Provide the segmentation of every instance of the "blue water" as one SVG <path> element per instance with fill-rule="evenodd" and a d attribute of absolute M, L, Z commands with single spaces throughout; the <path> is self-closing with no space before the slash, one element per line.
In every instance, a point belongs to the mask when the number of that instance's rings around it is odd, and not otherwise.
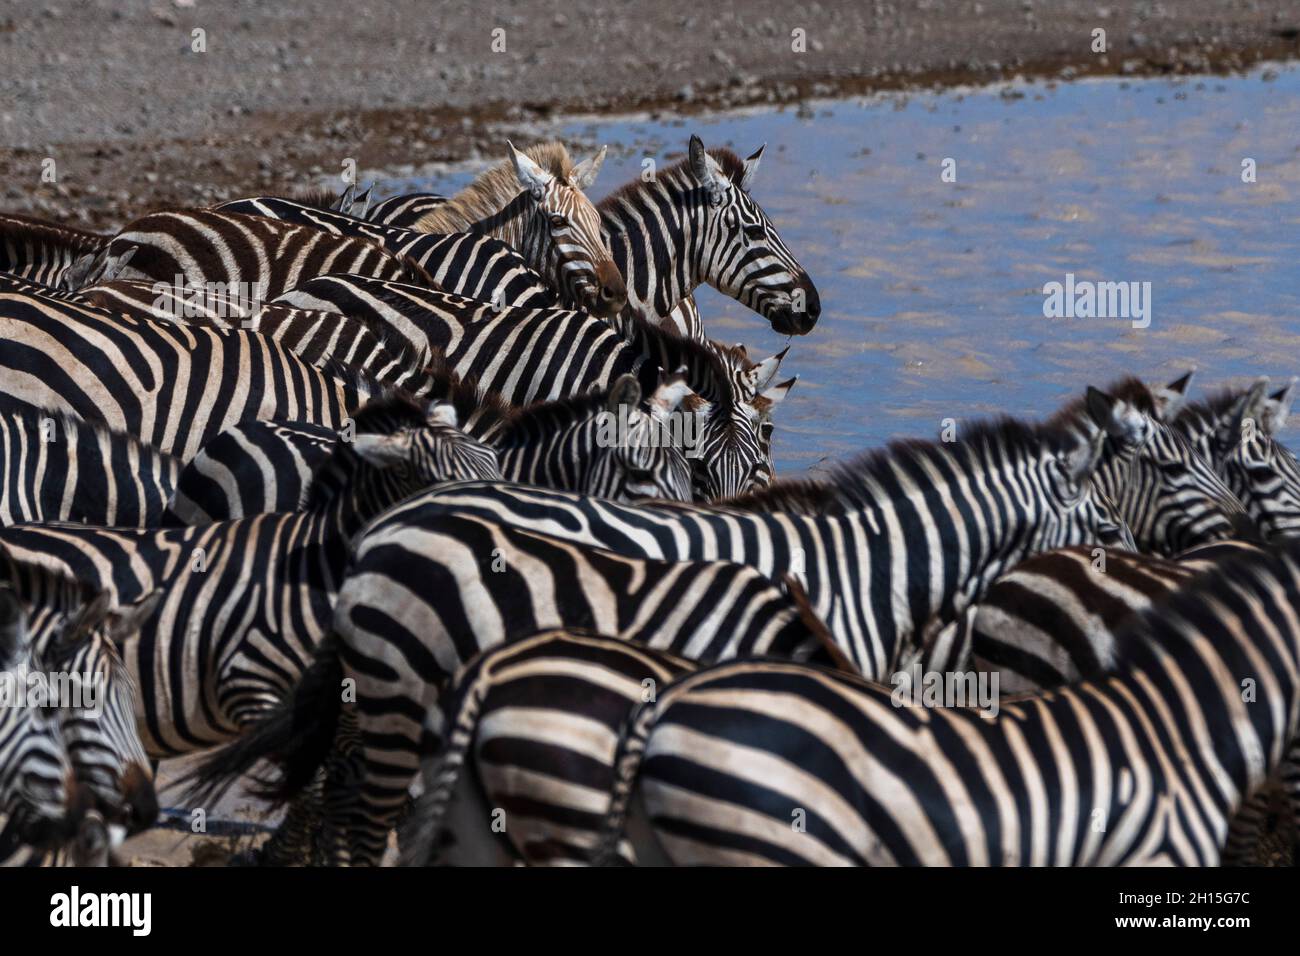
<path fill-rule="evenodd" d="M 688 118 L 568 121 L 547 129 L 584 156 L 593 143 L 612 147 L 593 198 L 638 175 L 644 155 L 663 163 L 679 159 L 691 132 L 746 155 L 764 141 L 768 146 L 753 192 L 818 285 L 824 312 L 812 334 L 795 340 L 784 368 L 801 379 L 778 413 L 775 454 L 786 475 L 902 435 L 934 436 L 945 418 L 963 419 L 997 412 L 1042 417 L 1085 388 L 1130 373 L 1161 381 L 1197 368 L 1197 391 L 1266 374 L 1283 378 L 1300 373 L 1300 206 L 1300 69 L 1278 66 L 1242 77 L 1029 84 L 930 94 L 829 101 L 794 107 Z M 1142 330 L 1123 318 L 1044 318 L 1044 283 L 1065 281 L 1067 272 L 1082 280 L 1151 283 L 1151 324 Z M 707 331 L 716 339 L 746 342 L 752 355 L 773 353 L 788 341 L 734 301 L 705 288 L 698 296 Z M 469 171 L 432 182 L 382 183 L 385 194 L 406 186 L 455 190 L 473 175 Z M 956 160 L 956 183 L 940 178 L 944 158 Z M 1255 161 L 1257 182 L 1242 183 L 1244 158 Z"/>

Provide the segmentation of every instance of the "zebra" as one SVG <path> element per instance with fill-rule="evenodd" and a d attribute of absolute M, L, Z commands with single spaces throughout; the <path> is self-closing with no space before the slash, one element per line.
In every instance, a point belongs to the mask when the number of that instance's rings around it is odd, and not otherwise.
<path fill-rule="evenodd" d="M 91 259 L 74 289 L 120 278 L 177 284 L 185 290 L 236 289 L 251 299 L 271 300 L 309 278 L 333 272 L 346 272 L 431 286 L 432 278 L 409 258 L 397 256 L 369 240 L 332 235 L 310 228 L 256 216 L 197 209 L 149 213 L 127 224 Z"/>
<path fill-rule="evenodd" d="M 1135 378 L 1122 379 L 1103 392 L 1090 387 L 1081 402 L 1068 405 L 1060 414 L 1068 419 L 1080 416 L 1082 404 L 1096 420 L 1117 422 L 1107 435 L 1103 460 L 1093 478 L 1094 485 L 1119 508 L 1139 550 L 1170 556 L 1202 544 L 1256 532 L 1242 504 L 1188 440 L 1170 425 L 1183 408 L 1191 372 L 1167 386 L 1154 389 Z"/>
<path fill-rule="evenodd" d="M 700 450 L 693 462 L 697 498 L 721 498 L 768 485 L 772 478 L 771 446 L 772 411 L 788 394 L 797 379 L 774 383 L 784 352 L 760 362 L 751 362 L 743 349 L 701 344 L 626 313 L 605 321 L 571 311 L 497 309 L 483 303 L 407 285 L 333 275 L 311 281 L 281 300 L 298 307 L 335 308 L 350 315 L 367 315 L 406 340 L 439 350 L 455 371 L 519 406 L 608 387 L 623 373 L 637 374 L 645 393 L 655 389 L 660 371 L 686 367 L 687 385 L 709 405 L 701 407 Z"/>
<path fill-rule="evenodd" d="M 448 197 L 434 193 L 410 193 L 390 197 L 372 204 L 363 218 L 374 223 L 404 229 L 411 229 L 429 213 L 448 202 Z"/>
<path fill-rule="evenodd" d="M 70 521 L 101 525 L 148 527 L 160 524 L 175 488 L 181 465 L 174 457 L 100 424 L 86 422 L 65 412 L 47 410 L 0 392 L 0 524 L 33 521 Z"/>
<path fill-rule="evenodd" d="M 494 452 L 455 429 L 445 408 L 431 411 L 397 395 L 369 404 L 355 415 L 355 435 L 337 442 L 335 453 L 316 475 L 309 510 L 298 514 L 265 515 L 202 527 L 135 530 L 58 525 L 23 525 L 0 529 L 0 543 L 16 562 L 45 568 L 110 593 L 120 607 L 131 604 L 154 590 L 162 591 L 157 609 L 119 649 L 139 690 L 137 719 L 145 752 L 159 760 L 221 743 L 250 723 L 292 686 L 329 624 L 334 597 L 348 561 L 350 540 L 368 520 L 410 493 L 435 481 L 497 474 Z"/>
<path fill-rule="evenodd" d="M 624 835 L 635 838 L 637 858 L 685 864 L 1040 865 L 1217 865 L 1231 815 L 1275 769 L 1295 732 L 1300 699 L 1300 546 L 1292 544 L 1274 554 L 1240 557 L 1136 621 L 1122 638 L 1131 643 L 1122 671 L 1004 704 L 993 718 L 972 708 L 914 707 L 885 686 L 797 663 L 741 660 L 705 667 L 660 691 L 655 701 L 640 705 L 624 730 L 617 761 L 619 775 L 602 839 L 602 858 L 612 860 Z M 1259 699 L 1245 705 L 1240 680 L 1257 681 Z"/>
<path fill-rule="evenodd" d="M 86 788 L 95 807 L 109 823 L 124 825 L 131 834 L 152 825 L 159 811 L 152 776 L 135 721 L 137 690 L 114 643 L 134 638 L 157 605 L 160 594 L 156 590 L 129 604 L 115 606 L 108 592 L 91 588 L 35 563 L 20 562 L 7 553 L 0 553 L 4 587 L 27 605 L 26 622 L 32 652 L 43 674 L 60 673 L 83 689 L 95 689 L 97 700 L 52 698 L 48 705 L 57 708 L 60 733 L 78 782 Z M 51 695 L 59 693 L 51 684 Z"/>
<path fill-rule="evenodd" d="M 489 833 L 492 807 L 507 813 L 506 839 L 519 858 L 530 864 L 590 864 L 615 774 L 613 758 L 619 733 L 633 706 L 700 664 L 665 650 L 572 627 L 549 630 L 483 651 L 458 672 L 442 703 L 440 726 L 447 727 L 447 746 L 422 762 L 423 792 L 398 833 L 403 865 L 464 864 L 469 855 L 485 852 L 477 837 L 498 838 Z M 796 582 L 786 578 L 789 600 L 772 588 L 772 613 L 788 614 L 792 601 L 808 630 L 834 654 L 828 633 L 808 610 Z M 681 631 L 667 647 L 699 650 L 701 634 Z M 750 656 L 756 649 L 742 645 L 726 649 L 734 656 Z M 453 860 L 444 852 L 448 832 L 454 840 Z M 502 863 L 514 858 L 488 850 L 485 855 Z M 781 645 L 768 645 L 763 652 L 780 653 Z"/>
<path fill-rule="evenodd" d="M 427 212 L 412 228 L 415 232 L 441 234 L 464 232 L 493 235 L 520 251 L 533 269 L 554 284 L 562 299 L 598 316 L 617 315 L 628 302 L 624 279 L 612 258 L 603 236 L 601 216 L 583 191 L 594 182 L 607 151 L 603 146 L 597 154 L 575 165 L 562 144 L 551 142 L 532 146 L 523 153 L 508 143 L 509 159 L 482 173 L 464 190 Z"/>
<path fill-rule="evenodd" d="M 393 253 L 408 258 L 424 269 L 439 289 L 505 307 L 542 308 L 560 305 L 560 297 L 540 274 L 534 271 L 522 255 L 502 240 L 486 234 L 458 232 L 445 235 L 436 235 L 374 224 L 337 212 L 320 209 L 304 203 L 269 196 L 230 201 L 213 208 L 221 211 L 257 215 L 310 227 L 335 234 L 371 240 Z"/>
<path fill-rule="evenodd" d="M 432 359 L 427 347 L 419 352 L 407 352 L 403 342 L 392 340 L 363 321 L 329 311 L 304 310 L 277 303 L 249 303 L 211 291 L 195 296 L 166 283 L 119 280 L 87 287 L 79 291 L 79 301 L 108 311 L 143 318 L 216 328 L 235 328 L 263 333 L 317 367 L 328 370 L 336 363 L 359 369 L 377 381 L 419 394 L 429 386 L 422 369 Z"/>
<path fill-rule="evenodd" d="M 756 569 L 725 561 L 665 561 L 626 557 L 520 528 L 448 513 L 421 527 L 418 541 L 407 531 L 392 539 L 366 532 L 349 580 L 381 573 L 403 597 L 401 604 L 390 604 L 380 613 L 407 636 L 418 668 L 442 681 L 481 648 L 525 638 L 545 626 L 596 627 L 626 640 L 708 659 L 767 652 L 805 658 L 820 652 L 830 639 L 812 624 L 805 602 L 789 595 Z M 204 802 L 222 782 L 240 774 L 262 755 L 268 736 L 283 732 L 285 721 L 309 720 L 311 730 L 302 753 L 295 752 L 289 778 L 304 785 L 322 762 L 351 780 L 365 766 L 357 747 L 345 744 L 326 761 L 324 753 L 337 740 L 356 740 L 355 716 L 334 691 L 353 650 L 333 637 L 319 648 L 311 668 L 276 715 L 207 761 L 195 774 L 198 782 L 187 799 Z M 382 820 L 353 834 L 347 820 L 371 816 L 354 805 L 359 796 L 351 784 L 327 792 L 322 799 L 332 818 L 325 830 L 346 832 L 339 854 L 355 863 L 374 862 L 392 821 Z M 428 647 L 417 619 L 446 621 L 456 632 L 444 647 Z M 399 557 L 405 569 L 400 585 L 393 575 L 395 568 L 379 566 L 386 556 Z M 358 608 L 356 613 L 370 618 L 370 608 Z"/>
<path fill-rule="evenodd" d="M 371 524 L 360 541 L 334 611 L 344 673 L 355 682 L 364 774 L 352 845 L 361 860 L 374 863 L 400 807 L 399 796 L 415 772 L 423 726 L 411 715 L 427 713 L 453 663 L 465 660 L 518 611 L 520 587 L 533 598 L 553 578 L 566 598 L 583 581 L 604 594 L 623 592 L 563 558 L 525 562 L 506 575 L 487 572 L 504 529 L 517 524 L 513 534 L 546 535 L 644 561 L 729 561 L 747 565 L 771 581 L 794 573 L 809 596 L 809 604 L 851 663 L 868 674 L 884 674 L 914 631 L 935 615 L 954 616 L 1006 567 L 1039 550 L 1123 533 L 1113 509 L 1093 497 L 1088 481 L 1100 455 L 1101 432 L 1088 422 L 1035 425 L 1009 419 L 970 427 L 962 443 L 899 443 L 837 468 L 824 483 L 790 482 L 717 506 L 670 504 L 624 505 L 568 493 L 481 482 L 458 483 L 410 497 Z M 369 662 L 389 657 L 396 641 L 406 668 L 375 670 Z M 474 582 L 465 590 L 434 584 L 463 580 Z M 467 523 L 476 521 L 489 530 L 471 535 Z M 455 534 L 438 533 L 450 523 Z"/>
<path fill-rule="evenodd" d="M 694 398 L 678 376 L 671 376 L 643 401 L 638 380 L 623 375 L 612 389 L 517 409 L 437 364 L 429 368 L 431 384 L 428 396 L 454 409 L 466 434 L 494 448 L 503 479 L 581 492 L 615 500 L 647 498 L 687 501 L 691 498 L 690 449 L 675 443 L 669 420 Z M 311 476 L 332 450 L 337 434 L 329 429 L 291 422 L 245 422 L 228 429 L 207 445 L 180 473 L 167 515 L 170 524 L 200 524 L 243 517 L 261 512 L 302 510 L 311 492 Z"/>
<path fill-rule="evenodd" d="M 83 256 L 97 254 L 107 242 L 108 237 L 74 227 L 15 214 L 0 213 L 0 272 L 58 288 L 69 268 Z"/>
<path fill-rule="evenodd" d="M 691 292 L 705 282 L 766 318 L 774 330 L 783 334 L 807 334 L 820 316 L 820 297 L 810 277 L 785 246 L 769 218 L 748 193 L 763 153 L 762 146 L 744 161 L 727 149 L 706 150 L 699 136 L 691 136 L 686 159 L 647 178 L 633 180 L 597 203 L 609 248 L 624 277 L 630 306 L 648 319 L 669 322 L 683 335 L 702 340 L 704 336 Z"/>
<path fill-rule="evenodd" d="M 139 319 L 41 296 L 0 293 L 0 371 L 7 394 L 40 407 L 61 410 L 132 436 L 184 463 L 225 427 L 248 418 L 294 419 L 341 428 L 349 412 L 380 387 L 366 376 L 336 365 L 327 375 L 268 338 L 253 331 L 208 329 Z"/>
<path fill-rule="evenodd" d="M 1285 426 L 1295 394 L 1295 381 L 1268 395 L 1268 379 L 1259 379 L 1245 390 L 1223 390 L 1203 402 L 1189 405 L 1173 424 L 1223 477 L 1226 485 L 1239 497 L 1266 541 L 1300 533 L 1300 468 L 1293 453 L 1275 438 L 1277 433 Z"/>
<path fill-rule="evenodd" d="M 176 525 L 201 525 L 271 512 L 301 511 L 307 506 L 313 473 L 331 455 L 340 434 L 334 429 L 302 422 L 253 420 L 236 423 L 208 442 L 177 476 L 174 493 L 167 503 L 164 523 Z"/>

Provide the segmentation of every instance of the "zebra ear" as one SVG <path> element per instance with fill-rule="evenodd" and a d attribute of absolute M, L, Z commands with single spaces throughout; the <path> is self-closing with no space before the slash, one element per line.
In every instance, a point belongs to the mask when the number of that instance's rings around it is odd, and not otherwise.
<path fill-rule="evenodd" d="M 1293 376 L 1285 387 L 1269 395 L 1265 403 L 1261 421 L 1261 427 L 1264 433 L 1269 436 L 1274 436 L 1285 427 L 1294 398 L 1297 379 Z"/>
<path fill-rule="evenodd" d="M 429 406 L 426 417 L 429 423 L 455 427 L 459 427 L 458 416 L 454 404 L 435 402 Z"/>
<path fill-rule="evenodd" d="M 679 407 L 685 398 L 693 393 L 686 381 L 684 372 L 680 370 L 662 381 L 648 400 L 650 408 L 652 414 L 659 418 L 665 418 Z"/>
<path fill-rule="evenodd" d="M 1098 428 L 1087 433 L 1071 429 L 1071 442 L 1063 449 L 1057 453 L 1057 460 L 1064 474 L 1073 484 L 1081 486 L 1095 470 L 1101 458 L 1103 447 L 1104 432 Z"/>
<path fill-rule="evenodd" d="M 1165 387 L 1152 390 L 1156 411 L 1157 420 L 1163 422 L 1172 422 L 1181 412 L 1185 405 L 1187 397 L 1187 391 L 1195 371 L 1191 370 L 1181 377 Z"/>
<path fill-rule="evenodd" d="M 593 156 L 575 166 L 569 177 L 569 184 L 580 190 L 585 190 L 594 184 L 607 153 L 607 147 L 602 145 L 598 152 Z"/>
<path fill-rule="evenodd" d="M 68 632 L 69 636 L 81 638 L 100 627 L 108 619 L 113 608 L 113 594 L 107 590 L 102 590 L 96 594 L 93 599 L 82 607 L 73 625 Z"/>
<path fill-rule="evenodd" d="M 1239 433 L 1242 425 L 1249 418 L 1262 425 L 1266 414 L 1268 399 L 1266 395 L 1270 380 L 1266 377 L 1260 377 L 1251 386 L 1233 405 L 1228 413 L 1228 424 L 1234 433 Z"/>
<path fill-rule="evenodd" d="M 377 468 L 391 468 L 406 462 L 410 451 L 412 437 L 410 432 L 404 431 L 391 435 L 364 433 L 356 435 L 350 444 L 353 449 L 362 460 Z"/>
<path fill-rule="evenodd" d="M 617 379 L 610 390 L 607 405 L 609 411 L 617 413 L 620 406 L 627 406 L 631 411 L 639 406 L 641 399 L 641 388 L 636 376 L 629 374 L 623 374 Z"/>
<path fill-rule="evenodd" d="M 0 587 L 0 670 L 9 669 L 17 663 L 20 652 L 27 639 L 27 616 L 22 603 L 10 587 Z"/>
<path fill-rule="evenodd" d="M 798 380 L 798 376 L 794 376 L 784 382 L 774 385 L 763 392 L 759 396 L 767 401 L 770 406 L 775 406 L 784 400 Z"/>
<path fill-rule="evenodd" d="M 164 593 L 161 589 L 154 589 L 130 604 L 113 607 L 108 617 L 108 630 L 110 638 L 116 641 L 127 639 L 139 631 L 145 621 L 149 619 L 161 603 Z"/>
<path fill-rule="evenodd" d="M 767 388 L 778 372 L 783 359 L 789 351 L 789 345 L 786 348 L 772 356 L 757 363 L 746 373 L 751 379 L 754 391 L 758 393 Z"/>
<path fill-rule="evenodd" d="M 692 135 L 689 146 L 689 164 L 695 178 L 708 192 L 710 205 L 718 206 L 722 203 L 725 186 L 722 172 L 715 161 L 707 152 L 698 135 Z"/>
<path fill-rule="evenodd" d="M 534 161 L 516 148 L 508 141 L 512 162 L 520 184 L 536 198 L 540 200 L 543 196 L 553 177 Z"/>
<path fill-rule="evenodd" d="M 1127 443 L 1139 443 L 1146 437 L 1147 431 L 1145 416 L 1134 407 L 1123 401 L 1089 385 L 1087 392 L 1085 404 L 1090 420 L 1107 435 L 1119 441 Z"/>
<path fill-rule="evenodd" d="M 748 192 L 752 184 L 753 179 L 765 150 L 765 144 L 763 144 L 752 154 L 744 161 L 743 166 L 744 170 L 740 186 L 743 191 Z"/>

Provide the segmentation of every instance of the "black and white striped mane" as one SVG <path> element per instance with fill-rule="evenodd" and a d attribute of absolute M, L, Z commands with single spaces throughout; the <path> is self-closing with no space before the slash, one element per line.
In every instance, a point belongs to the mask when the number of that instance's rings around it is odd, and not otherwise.
<path fill-rule="evenodd" d="M 899 470 L 915 475 L 927 475 L 932 464 L 940 474 L 950 473 L 954 462 L 966 463 L 1037 460 L 1046 450 L 1063 454 L 1078 445 L 1081 436 L 1072 423 L 1052 420 L 1039 424 L 1006 417 L 960 425 L 956 442 L 919 439 L 899 439 L 846 461 L 832 464 L 824 478 L 779 480 L 763 489 L 713 502 L 711 506 L 754 512 L 773 511 L 810 515 L 835 514 L 872 507 L 880 502 L 868 490 L 868 483 L 877 483 L 886 488 L 896 488 Z"/>
<path fill-rule="evenodd" d="M 744 160 L 729 148 L 723 147 L 713 147 L 705 150 L 717 163 L 724 174 L 737 188 L 741 188 L 745 171 Z M 646 184 L 637 178 L 622 185 L 606 196 L 596 204 L 598 211 L 603 212 L 615 207 L 625 198 L 635 197 L 645 189 Z M 665 181 L 675 179 L 678 175 L 685 177 L 687 181 L 694 182 L 694 174 L 689 168 L 689 155 L 657 173 L 658 177 Z"/>

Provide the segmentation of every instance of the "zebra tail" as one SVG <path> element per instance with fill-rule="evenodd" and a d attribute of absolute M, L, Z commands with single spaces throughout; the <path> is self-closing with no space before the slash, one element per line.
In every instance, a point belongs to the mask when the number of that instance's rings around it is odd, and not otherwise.
<path fill-rule="evenodd" d="M 657 717 L 657 701 L 639 703 L 625 724 L 614 757 L 615 777 L 611 792 L 611 800 L 592 857 L 592 866 L 627 866 L 632 858 L 629 854 L 621 852 L 625 841 L 629 810 L 644 757 L 648 739 Z"/>
<path fill-rule="evenodd" d="M 270 762 L 279 772 L 270 776 L 253 776 L 250 791 L 274 805 L 283 804 L 313 782 L 316 772 L 326 761 L 333 746 L 342 705 L 341 687 L 343 675 L 338 638 L 331 633 L 319 644 L 313 660 L 286 698 L 260 722 L 229 744 L 211 753 L 179 780 L 190 806 L 201 804 L 219 797 L 263 760 Z"/>
<path fill-rule="evenodd" d="M 797 610 L 802 623 L 820 647 L 828 656 L 836 669 L 854 676 L 862 676 L 859 669 L 835 640 L 833 635 L 814 609 L 805 589 L 793 575 L 785 575 L 783 581 L 786 591 Z"/>
<path fill-rule="evenodd" d="M 477 666 L 464 673 L 444 700 L 445 726 L 450 729 L 441 751 L 426 755 L 423 760 L 424 791 L 417 800 L 399 830 L 398 844 L 401 849 L 400 866 L 436 866 L 441 851 L 445 846 L 443 823 L 474 741 L 483 702 L 491 685 L 491 677 L 484 675 L 482 666 Z"/>

